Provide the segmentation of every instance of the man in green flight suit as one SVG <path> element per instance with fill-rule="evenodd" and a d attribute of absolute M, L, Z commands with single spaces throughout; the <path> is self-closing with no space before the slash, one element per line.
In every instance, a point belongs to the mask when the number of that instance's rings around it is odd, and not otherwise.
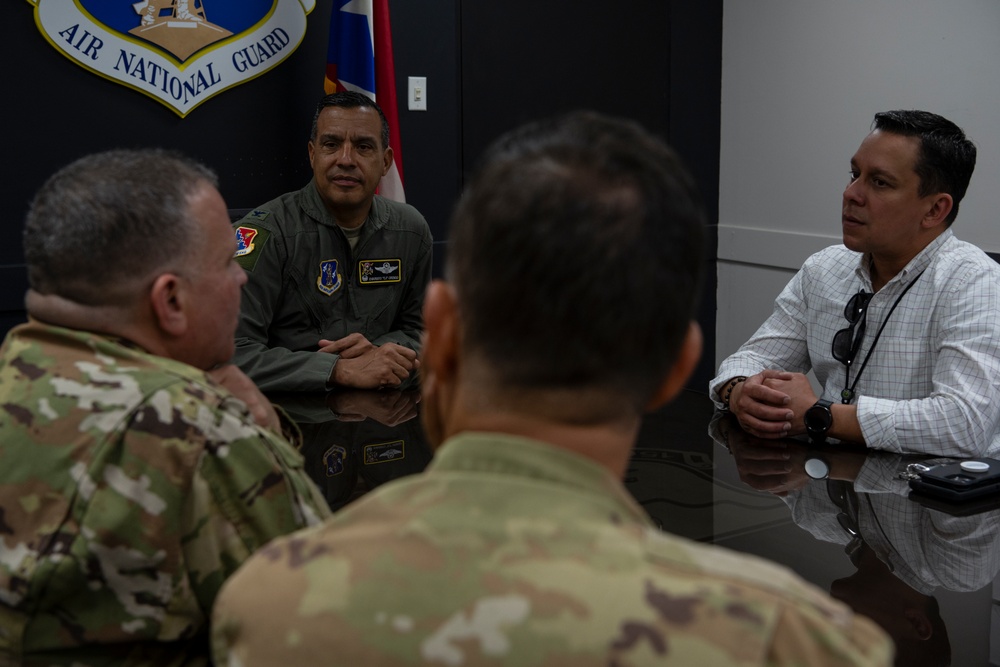
<path fill-rule="evenodd" d="M 302 458 L 282 433 L 298 434 L 243 373 L 229 364 L 244 272 L 233 259 L 235 244 L 227 210 L 210 169 L 178 155 L 157 150 L 110 151 L 79 159 L 51 177 L 34 198 L 25 223 L 24 244 L 30 287 L 25 299 L 30 321 L 11 330 L 0 348 L 0 664 L 133 665 L 207 664 L 208 616 L 221 583 L 254 551 L 275 537 L 321 521 L 330 509 L 304 471 Z"/>
<path fill-rule="evenodd" d="M 317 106 L 307 152 L 315 176 L 303 189 L 285 194 L 255 209 L 236 224 L 237 260 L 247 271 L 234 360 L 264 391 L 320 391 L 340 386 L 369 389 L 398 387 L 412 382 L 418 370 L 423 296 L 431 275 L 432 239 L 426 221 L 414 207 L 375 195 L 379 183 L 392 164 L 388 123 L 375 101 L 357 92 L 340 92 L 324 97 Z"/>
<path fill-rule="evenodd" d="M 693 316 L 703 260 L 703 215 L 692 180 L 671 150 L 635 124 L 586 112 L 531 124 L 498 141 L 469 185 L 452 218 L 446 282 L 432 282 L 424 306 L 426 329 L 421 371 L 422 414 L 431 442 L 440 445 L 427 471 L 386 483 L 338 512 L 324 525 L 277 539 L 249 560 L 224 587 L 213 614 L 213 654 L 217 664 L 247 667 L 326 664 L 362 665 L 675 666 L 889 665 L 892 647 L 881 629 L 782 567 L 755 558 L 661 533 L 621 483 L 645 412 L 667 402 L 682 388 L 701 351 L 701 335 Z"/>

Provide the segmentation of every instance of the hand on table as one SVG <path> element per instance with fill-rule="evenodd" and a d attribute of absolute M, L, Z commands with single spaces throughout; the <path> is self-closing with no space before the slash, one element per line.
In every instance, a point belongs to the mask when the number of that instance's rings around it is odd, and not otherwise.
<path fill-rule="evenodd" d="M 319 341 L 319 351 L 327 353 L 338 354 L 343 358 L 356 358 L 376 347 L 362 334 L 356 332 L 337 340 L 333 340 L 323 339 Z"/>
<path fill-rule="evenodd" d="M 732 391 L 729 408 L 738 420 L 742 429 L 760 438 L 779 438 L 797 435 L 805 432 L 803 417 L 806 410 L 816 402 L 816 396 L 808 379 L 804 374 L 770 370 L 765 370 L 736 385 Z"/>
<path fill-rule="evenodd" d="M 337 385 L 362 389 L 394 388 L 400 386 L 411 374 L 419 368 L 419 362 L 416 351 L 394 343 L 386 343 L 380 346 L 375 346 L 362 335 L 356 332 L 336 341 L 321 340 L 319 351 L 338 354 L 340 358 L 334 367 L 331 379 Z"/>

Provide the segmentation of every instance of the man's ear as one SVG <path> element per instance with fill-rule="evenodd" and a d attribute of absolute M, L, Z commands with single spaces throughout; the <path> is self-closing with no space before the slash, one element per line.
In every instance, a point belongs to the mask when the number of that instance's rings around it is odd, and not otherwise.
<path fill-rule="evenodd" d="M 922 226 L 929 229 L 946 224 L 946 220 L 953 207 L 953 199 L 951 195 L 946 193 L 937 193 L 931 197 L 930 207 L 922 220 Z"/>
<path fill-rule="evenodd" d="M 383 154 L 383 165 L 382 176 L 384 177 L 388 172 L 393 162 L 393 151 L 391 147 L 386 147 Z"/>
<path fill-rule="evenodd" d="M 459 343 L 457 302 L 454 290 L 445 282 L 437 280 L 431 282 L 425 295 L 423 311 L 424 327 L 421 352 L 420 379 L 422 400 L 421 419 L 429 443 L 435 449 L 443 443 L 448 433 L 447 428 L 455 395 L 459 363 L 458 357 Z"/>
<path fill-rule="evenodd" d="M 677 357 L 672 367 L 658 390 L 647 404 L 646 411 L 652 411 L 664 405 L 674 398 L 684 386 L 694 369 L 701 356 L 703 340 L 700 327 L 697 322 L 691 321 L 688 330 Z"/>
<path fill-rule="evenodd" d="M 444 281 L 434 280 L 429 284 L 425 296 L 423 309 L 424 331 L 423 343 L 421 349 L 421 374 L 434 375 L 438 382 L 451 380 L 456 375 L 458 364 L 459 328 L 457 299 L 453 288 Z"/>
<path fill-rule="evenodd" d="M 172 337 L 178 337 L 184 335 L 188 327 L 186 310 L 186 298 L 180 278 L 176 274 L 170 273 L 165 273 L 156 277 L 150 290 L 150 304 L 158 327 Z"/>

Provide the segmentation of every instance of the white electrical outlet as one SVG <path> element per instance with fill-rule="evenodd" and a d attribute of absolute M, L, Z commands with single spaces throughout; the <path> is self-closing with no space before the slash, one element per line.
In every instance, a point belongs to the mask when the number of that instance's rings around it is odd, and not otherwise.
<path fill-rule="evenodd" d="M 418 77 L 410 76 L 408 79 L 408 109 L 412 111 L 427 111 L 427 86 L 426 77 Z"/>

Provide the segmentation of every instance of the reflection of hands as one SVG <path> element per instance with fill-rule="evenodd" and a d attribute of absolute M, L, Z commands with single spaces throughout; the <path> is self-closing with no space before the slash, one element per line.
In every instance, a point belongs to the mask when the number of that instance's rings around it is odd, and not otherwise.
<path fill-rule="evenodd" d="M 415 351 L 394 343 L 386 343 L 380 346 L 374 346 L 363 335 L 356 333 L 335 341 L 320 340 L 320 351 L 339 354 L 340 358 L 334 367 L 331 379 L 334 383 L 342 386 L 362 389 L 387 388 L 399 387 L 420 365 Z"/>
<path fill-rule="evenodd" d="M 811 479 L 805 471 L 805 462 L 814 454 L 821 453 L 829 467 L 829 478 L 850 481 L 854 481 L 869 455 L 868 450 L 847 442 L 819 448 L 796 439 L 759 438 L 742 430 L 735 416 L 731 413 L 716 413 L 721 418 L 712 421 L 713 438 L 724 443 L 734 457 L 741 480 L 752 488 L 782 496 L 805 486 Z"/>
<path fill-rule="evenodd" d="M 209 377 L 232 393 L 236 397 L 246 403 L 255 422 L 260 426 L 271 430 L 277 433 L 282 433 L 280 420 L 272 404 L 260 391 L 250 378 L 234 365 L 229 364 L 212 370 L 207 373 Z"/>
<path fill-rule="evenodd" d="M 328 395 L 327 402 L 331 410 L 339 415 L 340 421 L 362 421 L 369 418 L 391 427 L 413 419 L 418 413 L 417 406 L 420 400 L 420 390 L 375 392 L 369 391 L 334 391 Z"/>
<path fill-rule="evenodd" d="M 804 466 L 808 451 L 801 443 L 790 440 L 762 439 L 746 433 L 737 428 L 732 428 L 727 439 L 730 450 L 734 457 L 741 480 L 754 489 L 782 496 L 799 489 L 806 485 L 810 479 L 806 473 Z"/>
<path fill-rule="evenodd" d="M 803 412 L 815 403 L 816 398 L 808 379 L 804 374 L 769 370 L 765 370 L 736 385 L 733 390 L 730 401 L 730 410 L 738 419 L 742 429 L 760 438 L 780 438 L 804 433 Z"/>

